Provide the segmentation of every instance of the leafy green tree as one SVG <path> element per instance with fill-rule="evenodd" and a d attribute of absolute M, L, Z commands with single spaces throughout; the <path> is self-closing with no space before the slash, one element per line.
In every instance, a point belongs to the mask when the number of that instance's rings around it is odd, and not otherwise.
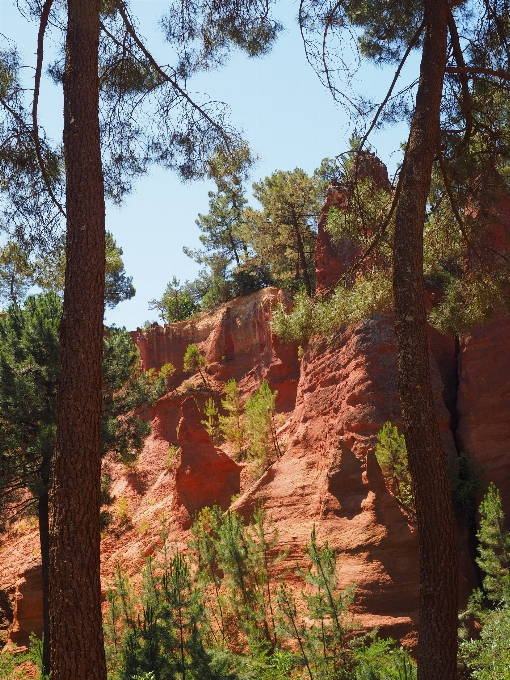
<path fill-rule="evenodd" d="M 23 307 L 11 304 L 4 319 L 0 317 L 0 489 L 4 519 L 11 521 L 24 513 L 34 513 L 38 516 L 43 574 L 43 592 L 45 623 L 45 641 L 49 643 L 47 614 L 49 547 L 49 495 L 55 446 L 56 414 L 56 395 L 58 375 L 59 329 L 62 312 L 62 300 L 55 292 L 27 297 Z M 125 329 L 109 329 L 104 340 L 102 427 L 102 455 L 110 454 L 123 462 L 133 462 L 150 432 L 150 423 L 142 420 L 137 411 L 152 404 L 166 389 L 166 377 L 141 373 L 139 353 Z"/>
<path fill-rule="evenodd" d="M 247 203 L 244 186 L 249 168 L 253 162 L 248 146 L 239 149 L 237 155 L 233 158 L 229 158 L 223 154 L 218 153 L 209 160 L 208 167 L 208 175 L 216 183 L 216 191 L 209 191 L 209 212 L 206 216 L 199 214 L 196 223 L 202 233 L 200 239 L 206 251 L 193 251 L 184 247 L 184 252 L 201 264 L 207 253 L 214 253 L 222 257 L 229 264 L 233 262 L 239 267 L 242 253 L 247 253 L 247 245 L 237 233 L 239 224 L 242 223 L 244 209 Z"/>
<path fill-rule="evenodd" d="M 314 254 L 318 216 L 322 199 L 319 180 L 316 176 L 310 177 L 301 169 L 297 168 L 292 171 L 277 171 L 262 181 L 253 185 L 254 197 L 262 204 L 263 210 L 245 209 L 243 223 L 238 226 L 239 233 L 250 247 L 252 260 L 262 266 L 266 263 L 270 264 L 271 276 L 277 285 L 294 290 L 304 286 L 308 295 L 313 295 L 315 288 L 315 273 Z"/>

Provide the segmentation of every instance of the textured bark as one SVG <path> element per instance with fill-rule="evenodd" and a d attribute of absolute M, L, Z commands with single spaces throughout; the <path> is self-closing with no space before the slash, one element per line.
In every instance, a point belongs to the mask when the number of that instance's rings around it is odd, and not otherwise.
<path fill-rule="evenodd" d="M 444 0 L 425 0 L 426 33 L 423 48 L 419 86 L 403 172 L 401 196 L 396 216 L 394 260 L 395 323 L 398 351 L 399 391 L 417 512 L 420 568 L 420 614 L 418 676 L 420 680 L 452 680 L 456 674 L 458 583 L 455 525 L 445 459 L 433 402 L 428 354 L 423 279 L 423 228 L 432 167 L 437 146 L 439 130 L 439 114 L 446 57 L 447 23 L 447 6 Z"/>
<path fill-rule="evenodd" d="M 98 72 L 99 0 L 68 0 L 68 19 L 64 81 L 64 146 L 66 169 L 66 206 L 67 214 L 66 275 L 63 315 L 60 330 L 60 356 L 57 404 L 57 435 L 51 495 L 50 540 L 50 660 L 52 680 L 106 680 L 100 599 L 99 526 L 101 442 L 100 430 L 101 412 L 101 365 L 103 334 L 105 257 L 105 219 L 98 111 Z"/>

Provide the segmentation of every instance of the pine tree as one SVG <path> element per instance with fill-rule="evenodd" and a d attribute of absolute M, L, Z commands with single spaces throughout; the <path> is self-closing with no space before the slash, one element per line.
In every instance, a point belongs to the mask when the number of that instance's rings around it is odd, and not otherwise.
<path fill-rule="evenodd" d="M 184 372 L 194 373 L 198 372 L 206 390 L 209 391 L 209 386 L 204 372 L 208 365 L 207 360 L 196 344 L 188 345 L 183 358 L 183 368 Z"/>
<path fill-rule="evenodd" d="M 273 461 L 281 456 L 281 447 L 276 432 L 276 428 L 274 420 L 275 408 L 275 402 L 278 395 L 277 391 L 272 392 L 265 379 L 257 392 L 247 399 L 245 406 L 245 424 L 244 428 L 247 442 L 247 459 L 252 465 L 252 475 L 258 478 Z"/>
<path fill-rule="evenodd" d="M 245 438 L 245 434 L 239 390 L 235 379 L 231 378 L 227 383 L 225 387 L 225 396 L 221 403 L 223 408 L 227 411 L 227 416 L 219 415 L 219 422 L 220 430 L 225 440 L 233 443 L 233 455 L 237 460 L 241 455 Z"/>
<path fill-rule="evenodd" d="M 310 177 L 302 170 L 297 168 L 289 172 L 278 171 L 253 186 L 254 197 L 262 204 L 264 210 L 260 211 L 249 208 L 245 210 L 243 223 L 239 225 L 238 232 L 250 247 L 252 252 L 251 259 L 260 266 L 269 262 L 272 279 L 278 286 L 292 290 L 297 290 L 303 286 L 310 297 L 315 292 L 315 274 L 314 253 L 316 237 L 317 223 L 321 200 L 319 179 L 315 176 Z"/>
<path fill-rule="evenodd" d="M 24 513 L 34 513 L 38 515 L 43 576 L 43 605 L 45 625 L 45 649 L 49 641 L 48 627 L 49 497 L 55 446 L 56 404 L 59 340 L 58 332 L 62 311 L 62 302 L 58 294 L 52 292 L 35 296 L 29 296 L 22 307 L 12 305 L 0 322 L 0 488 L 4 520 L 13 521 Z M 132 462 L 141 450 L 150 430 L 150 423 L 142 420 L 136 411 L 155 402 L 166 388 L 166 377 L 149 375 L 141 373 L 139 353 L 126 330 L 110 329 L 104 341 L 104 353 L 102 385 L 101 451 L 103 456 L 109 453 L 124 463 Z"/>
<path fill-rule="evenodd" d="M 209 397 L 206 401 L 203 412 L 206 417 L 206 420 L 201 421 L 211 438 L 214 444 L 219 444 L 220 440 L 220 431 L 218 409 L 212 397 Z"/>

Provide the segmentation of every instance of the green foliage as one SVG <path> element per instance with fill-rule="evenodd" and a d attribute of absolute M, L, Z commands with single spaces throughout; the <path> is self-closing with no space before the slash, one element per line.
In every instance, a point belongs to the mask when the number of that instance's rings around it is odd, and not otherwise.
<path fill-rule="evenodd" d="M 205 388 L 208 392 L 209 388 L 204 372 L 208 365 L 206 357 L 202 353 L 196 344 L 189 344 L 183 357 L 183 368 L 184 372 L 195 373 L 199 373 Z"/>
<path fill-rule="evenodd" d="M 29 670 L 24 666 L 28 663 L 36 667 L 38 673 L 37 680 L 50 680 L 50 677 L 42 674 L 42 639 L 37 638 L 34 633 L 30 633 L 30 646 L 28 650 L 24 652 L 20 651 L 7 651 L 0 653 L 0 677 L 3 680 L 21 680 L 21 678 L 28 677 L 25 673 Z M 22 668 L 24 672 L 21 676 Z M 29 677 L 34 677 L 31 673 Z M 30 674 L 33 668 L 30 668 Z"/>
<path fill-rule="evenodd" d="M 24 508 L 32 512 L 35 500 L 48 490 L 51 479 L 51 464 L 55 440 L 55 419 L 59 340 L 58 334 L 62 305 L 60 297 L 54 291 L 35 296 L 29 296 L 22 307 L 11 305 L 5 318 L 0 318 L 0 461 L 2 504 L 3 511 L 8 514 L 16 507 L 19 513 Z M 104 339 L 103 367 L 102 444 L 103 455 L 111 452 L 123 463 L 128 464 L 134 461 L 150 431 L 150 424 L 140 417 L 141 411 L 155 402 L 166 389 L 166 378 L 163 374 L 154 376 L 142 372 L 138 350 L 125 329 L 111 328 Z"/>
<path fill-rule="evenodd" d="M 479 508 L 480 516 L 480 526 L 477 536 L 479 542 L 477 564 L 484 573 L 483 590 L 476 590 L 469 600 L 467 610 L 461 614 L 461 620 L 469 623 L 474 618 L 482 627 L 479 637 L 469 640 L 468 629 L 464 628 L 461 632 L 463 639 L 459 651 L 462 662 L 470 671 L 470 677 L 480 680 L 488 680 L 494 678 L 510 679 L 510 534 L 504 527 L 504 517 L 499 490 L 491 483 Z"/>
<path fill-rule="evenodd" d="M 352 652 L 347 643 L 347 636 L 357 627 L 348 608 L 353 602 L 356 586 L 352 585 L 344 591 L 338 592 L 336 585 L 336 553 L 330 549 L 327 542 L 323 548 L 318 548 L 314 526 L 312 531 L 310 544 L 305 549 L 310 562 L 308 569 L 300 572 L 306 582 L 314 588 L 311 594 L 302 593 L 306 603 L 310 618 L 316 623 L 308 635 L 307 645 L 309 650 L 309 656 L 315 668 L 315 674 L 320 678 L 330 677 L 332 670 L 335 678 L 348 678 L 353 666 Z"/>
<path fill-rule="evenodd" d="M 510 606 L 510 533 L 504 529 L 504 515 L 499 490 L 491 483 L 485 496 L 479 508 L 481 518 L 480 523 L 480 528 L 477 534 L 479 542 L 477 563 L 485 575 L 483 582 L 484 592 L 493 604 L 505 603 Z"/>
<path fill-rule="evenodd" d="M 105 627 L 106 646 L 110 680 L 129 680 L 134 677 L 180 680 L 184 678 L 234 680 L 416 680 L 416 668 L 406 652 L 393 641 L 356 635 L 357 626 L 349 609 L 354 597 L 354 585 L 341 592 L 337 586 L 337 557 L 327 544 L 320 547 L 314 529 L 306 553 L 309 564 L 297 572 L 307 585 L 298 602 L 284 581 L 278 585 L 274 575 L 286 554 L 279 545 L 278 532 L 261 507 L 257 507 L 249 524 L 245 525 L 238 513 L 213 507 L 201 510 L 191 529 L 190 553 L 185 558 L 176 547 L 169 551 L 167 530 L 162 531 L 163 544 L 155 558 L 148 558 L 143 573 L 141 595 L 137 596 L 126 574 L 118 567 L 115 586 L 106 593 L 109 604 Z"/>
<path fill-rule="evenodd" d="M 409 514 L 415 520 L 416 514 L 412 489 L 412 481 L 408 467 L 407 450 L 404 435 L 399 433 L 398 428 L 387 421 L 377 435 L 378 443 L 375 449 L 375 454 L 383 475 L 393 494 L 400 504 Z"/>
<path fill-rule="evenodd" d="M 278 394 L 277 391 L 272 392 L 267 382 L 264 379 L 258 391 L 247 400 L 245 406 L 245 431 L 247 442 L 247 458 L 251 465 L 251 472 L 253 477 L 259 477 L 268 466 L 277 458 L 281 456 L 281 448 L 276 433 L 276 428 L 274 420 L 276 398 Z"/>
<path fill-rule="evenodd" d="M 460 656 L 462 661 L 469 670 L 469 677 L 479 680 L 510 680 L 510 611 L 507 607 L 490 612 L 484 619 L 484 624 L 479 639 L 464 640 L 460 645 Z"/>
<path fill-rule="evenodd" d="M 227 383 L 225 387 L 225 396 L 221 403 L 228 415 L 220 415 L 219 420 L 219 425 L 221 433 L 226 441 L 233 443 L 233 454 L 235 459 L 239 459 L 243 450 L 245 434 L 242 416 L 242 410 L 240 402 L 240 396 L 236 381 L 233 377 Z"/>
<path fill-rule="evenodd" d="M 315 289 L 315 270 L 314 255 L 317 227 L 317 221 L 322 198 L 319 188 L 319 179 L 314 176 L 310 177 L 302 170 L 298 168 L 290 172 L 277 171 L 262 181 L 253 184 L 254 197 L 261 203 L 263 210 L 245 209 L 243 223 L 239 225 L 239 231 L 245 241 L 251 249 L 250 259 L 260 267 L 270 262 L 271 275 L 276 285 L 294 291 L 304 287 L 308 295 L 312 295 Z"/>
<path fill-rule="evenodd" d="M 160 311 L 160 316 L 165 323 L 172 323 L 182 321 L 187 319 L 194 315 L 198 310 L 199 306 L 193 295 L 187 281 L 182 287 L 179 280 L 174 276 L 171 282 L 167 284 L 167 288 L 161 300 L 151 300 L 149 303 L 149 309 L 156 309 Z"/>
<path fill-rule="evenodd" d="M 384 270 L 376 270 L 360 275 L 354 287 L 340 284 L 328 298 L 310 298 L 303 290 L 295 296 L 292 309 L 289 313 L 283 305 L 278 305 L 273 311 L 273 330 L 285 343 L 306 346 L 312 336 L 317 334 L 330 336 L 349 325 L 354 324 L 374 314 L 388 311 L 392 304 L 391 272 Z"/>
<path fill-rule="evenodd" d="M 221 438 L 219 421 L 218 410 L 213 398 L 209 397 L 206 401 L 203 412 L 206 417 L 206 420 L 201 421 L 211 438 L 214 444 L 219 444 Z"/>
<path fill-rule="evenodd" d="M 408 652 L 391 638 L 381 639 L 373 634 L 362 640 L 360 645 L 354 645 L 353 654 L 356 666 L 356 680 L 417 680 L 417 669 L 415 664 L 411 659 Z"/>

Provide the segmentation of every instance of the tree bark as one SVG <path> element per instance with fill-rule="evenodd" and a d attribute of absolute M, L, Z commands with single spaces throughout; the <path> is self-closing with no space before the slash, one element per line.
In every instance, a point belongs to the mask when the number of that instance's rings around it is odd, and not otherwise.
<path fill-rule="evenodd" d="M 423 273 L 423 228 L 432 167 L 438 142 L 441 98 L 446 60 L 447 26 L 447 6 L 444 0 L 424 0 L 426 27 L 416 104 L 404 163 L 401 195 L 396 214 L 394 249 L 394 272 L 395 324 L 398 352 L 399 392 L 415 500 L 418 526 L 420 571 L 420 612 L 418 662 L 418 679 L 423 680 L 454 680 L 456 673 L 458 589 L 458 574 L 455 524 L 445 459 L 435 412 L 430 376 L 427 335 L 427 318 L 424 296 Z"/>
<path fill-rule="evenodd" d="M 68 19 L 64 79 L 64 147 L 66 171 L 66 200 L 67 222 L 64 308 L 60 329 L 60 352 L 57 403 L 57 430 L 51 494 L 50 541 L 50 663 L 52 680 L 107 680 L 103 639 L 100 594 L 100 549 L 101 389 L 101 369 L 103 333 L 105 262 L 105 213 L 98 110 L 99 95 L 98 84 L 99 0 L 68 0 Z"/>

